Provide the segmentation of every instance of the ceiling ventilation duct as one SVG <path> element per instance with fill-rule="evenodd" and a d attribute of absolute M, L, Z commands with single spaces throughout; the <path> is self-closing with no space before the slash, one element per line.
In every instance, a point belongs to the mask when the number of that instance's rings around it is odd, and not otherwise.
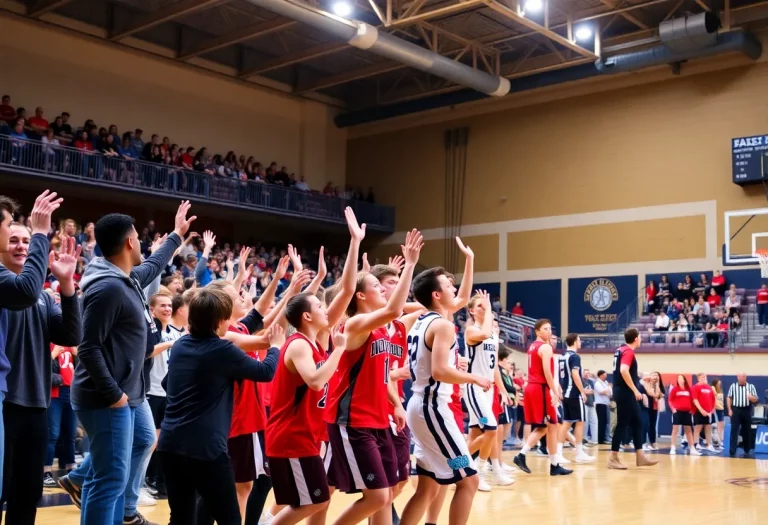
<path fill-rule="evenodd" d="M 504 96 L 509 92 L 510 84 L 508 79 L 498 76 L 494 76 L 428 50 L 362 22 L 343 19 L 317 9 L 300 1 L 288 0 L 247 0 L 249 3 L 324 31 L 346 41 L 351 45 L 402 63 L 414 68 L 492 96 Z"/>
<path fill-rule="evenodd" d="M 714 45 L 717 41 L 717 32 L 721 25 L 718 16 L 711 12 L 704 12 L 699 14 L 682 17 L 662 22 L 659 27 L 659 40 L 670 49 L 676 52 L 682 52 Z"/>

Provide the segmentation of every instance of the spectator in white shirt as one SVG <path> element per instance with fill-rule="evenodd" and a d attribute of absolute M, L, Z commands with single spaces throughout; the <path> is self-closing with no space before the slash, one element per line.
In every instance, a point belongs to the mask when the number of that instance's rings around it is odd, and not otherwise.
<path fill-rule="evenodd" d="M 58 146 L 60 146 L 60 142 L 54 135 L 54 131 L 52 128 L 48 128 L 45 135 L 41 140 L 43 144 L 42 148 L 45 155 L 46 168 L 50 167 L 55 163 Z"/>
<path fill-rule="evenodd" d="M 703 316 L 709 317 L 710 313 L 710 308 L 709 304 L 705 301 L 703 297 L 699 297 L 697 304 L 693 307 L 693 312 L 696 317 L 700 318 Z"/>
<path fill-rule="evenodd" d="M 599 370 L 595 382 L 594 388 L 595 404 L 598 420 L 598 428 L 597 432 L 598 438 L 598 444 L 603 444 L 607 443 L 608 426 L 610 422 L 610 412 L 609 407 L 612 394 L 612 388 L 610 384 L 607 380 L 607 373 L 603 370 Z"/>
<path fill-rule="evenodd" d="M 295 186 L 297 190 L 304 191 L 310 191 L 310 187 L 305 180 L 305 178 L 303 174 L 300 178 L 299 182 L 297 182 Z"/>
<path fill-rule="evenodd" d="M 741 297 L 737 296 L 735 290 L 731 289 L 725 303 L 726 310 L 729 312 L 729 316 L 733 316 L 734 313 L 740 312 L 741 306 Z"/>

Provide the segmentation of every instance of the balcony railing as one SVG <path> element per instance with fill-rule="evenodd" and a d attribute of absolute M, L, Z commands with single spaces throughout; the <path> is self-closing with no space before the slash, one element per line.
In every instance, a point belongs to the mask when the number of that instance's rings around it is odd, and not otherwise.
<path fill-rule="evenodd" d="M 42 174 L 60 178 L 130 189 L 156 194 L 160 193 L 187 198 L 216 202 L 278 214 L 310 218 L 335 223 L 345 223 L 344 207 L 352 207 L 360 223 L 366 223 L 369 229 L 390 232 L 394 231 L 394 209 L 390 207 L 307 192 L 260 182 L 246 181 L 137 160 L 106 156 L 65 146 L 51 146 L 37 141 L 0 135 L 0 167 L 7 171 Z"/>

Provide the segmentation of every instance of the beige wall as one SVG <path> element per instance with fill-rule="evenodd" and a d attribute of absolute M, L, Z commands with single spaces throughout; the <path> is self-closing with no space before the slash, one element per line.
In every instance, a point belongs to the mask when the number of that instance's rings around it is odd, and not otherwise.
<path fill-rule="evenodd" d="M 181 145 L 206 146 L 214 152 L 224 153 L 233 149 L 239 154 L 252 155 L 263 162 L 275 161 L 306 177 L 312 188 L 321 189 L 329 179 L 338 184 L 344 184 L 346 156 L 346 132 L 333 126 L 334 109 L 322 103 L 293 97 L 257 86 L 239 82 L 124 48 L 106 44 L 59 29 L 0 14 L 0 91 L 11 95 L 14 106 L 24 106 L 31 115 L 37 105 L 43 106 L 50 121 L 63 110 L 71 113 L 73 126 L 80 126 L 89 117 L 100 126 L 117 125 L 121 132 L 139 127 L 145 131 L 145 141 L 154 132 Z"/>

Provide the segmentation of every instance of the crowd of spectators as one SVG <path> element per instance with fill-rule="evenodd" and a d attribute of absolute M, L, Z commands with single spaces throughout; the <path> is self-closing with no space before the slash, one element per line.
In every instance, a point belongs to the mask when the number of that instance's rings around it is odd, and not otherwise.
<path fill-rule="evenodd" d="M 185 172 L 195 172 L 224 180 L 270 184 L 306 192 L 321 193 L 311 188 L 303 175 L 298 176 L 284 165 L 279 167 L 276 162 L 262 163 L 254 157 L 229 151 L 225 155 L 210 152 L 207 148 L 173 143 L 169 137 L 154 134 L 145 142 L 143 129 L 121 132 L 114 123 L 108 127 L 99 126 L 91 119 L 86 119 L 81 127 L 72 128 L 69 112 L 61 112 L 51 123 L 46 117 L 43 107 L 36 107 L 34 116 L 29 117 L 24 107 L 13 108 L 10 95 L 3 95 L 0 105 L 0 134 L 10 137 L 10 148 L 0 157 L 0 161 L 20 165 L 33 165 L 67 173 L 78 173 L 88 177 L 130 184 L 149 184 L 162 189 L 202 192 L 198 178 L 185 175 Z M 352 200 L 375 202 L 372 187 L 365 194 L 361 188 L 334 186 L 330 181 L 323 190 L 322 194 Z M 136 160 L 163 167 L 162 171 L 152 172 L 154 180 L 138 180 L 148 178 L 147 170 L 137 169 Z M 29 141 L 39 141 L 43 146 L 32 153 L 29 147 Z M 77 149 L 78 155 L 68 155 L 62 145 Z M 213 189 L 223 197 L 228 197 L 222 187 Z M 100 162 L 90 161 L 96 157 Z"/>
<path fill-rule="evenodd" d="M 736 338 L 741 334 L 742 322 L 742 307 L 747 302 L 738 294 L 736 285 L 727 283 L 720 271 L 714 270 L 711 282 L 703 272 L 695 283 L 691 275 L 685 275 L 683 281 L 675 285 L 663 274 L 658 284 L 653 280 L 649 281 L 645 289 L 645 313 L 653 317 L 653 327 L 647 330 L 653 334 L 650 338 L 651 342 L 680 343 L 691 343 L 698 347 L 724 347 L 728 342 L 729 333 Z"/>

